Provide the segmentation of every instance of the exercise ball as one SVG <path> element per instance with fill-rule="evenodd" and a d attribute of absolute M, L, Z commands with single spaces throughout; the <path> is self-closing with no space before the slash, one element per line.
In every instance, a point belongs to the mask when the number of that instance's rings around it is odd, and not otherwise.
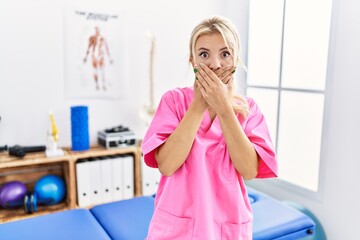
<path fill-rule="evenodd" d="M 27 188 L 25 184 L 19 181 L 12 181 L 5 183 L 0 189 L 0 205 L 4 208 L 10 208 L 19 206 L 19 202 L 21 203 L 23 199 L 27 192 Z"/>
<path fill-rule="evenodd" d="M 65 198 L 66 192 L 66 188 L 64 180 L 60 177 L 56 175 L 46 175 L 42 177 L 36 182 L 34 189 L 35 194 L 36 193 L 38 198 L 38 202 L 40 202 L 44 205 L 52 205 L 56 204 L 60 202 Z"/>

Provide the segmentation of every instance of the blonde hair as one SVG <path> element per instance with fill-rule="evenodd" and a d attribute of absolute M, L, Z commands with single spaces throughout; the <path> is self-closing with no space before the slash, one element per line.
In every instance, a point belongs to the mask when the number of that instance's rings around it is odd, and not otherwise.
<path fill-rule="evenodd" d="M 221 34 L 224 40 L 226 45 L 232 53 L 234 60 L 235 65 L 239 65 L 246 70 L 245 66 L 242 62 L 240 57 L 241 51 L 240 37 L 235 27 L 230 20 L 223 17 L 218 16 L 214 16 L 204 20 L 197 25 L 193 30 L 191 35 L 189 47 L 190 47 L 190 59 L 194 59 L 195 53 L 195 45 L 199 37 L 205 35 L 209 35 L 217 33 Z M 249 114 L 249 107 L 247 102 L 245 98 L 239 95 L 235 95 L 235 88 L 233 88 L 234 101 L 233 102 L 233 108 L 235 112 L 240 113 L 245 117 Z"/>

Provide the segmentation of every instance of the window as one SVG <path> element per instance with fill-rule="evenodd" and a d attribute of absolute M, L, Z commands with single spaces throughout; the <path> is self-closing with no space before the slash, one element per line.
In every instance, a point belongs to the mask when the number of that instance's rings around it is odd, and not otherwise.
<path fill-rule="evenodd" d="M 249 28 L 246 93 L 256 101 L 265 115 L 278 156 L 279 174 L 280 179 L 314 192 L 318 191 L 319 179 L 319 171 L 321 155 L 321 144 L 328 53 L 332 0 L 250 0 Z"/>

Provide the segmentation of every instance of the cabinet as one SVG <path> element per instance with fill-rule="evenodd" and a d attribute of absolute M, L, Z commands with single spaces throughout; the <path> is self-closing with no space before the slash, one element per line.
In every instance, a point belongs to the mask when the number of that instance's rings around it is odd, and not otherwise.
<path fill-rule="evenodd" d="M 0 153 L 0 185 L 10 181 L 17 180 L 25 183 L 29 191 L 33 191 L 34 186 L 37 180 L 41 177 L 48 174 L 54 174 L 62 177 L 65 181 L 67 193 L 64 201 L 58 204 L 51 206 L 38 206 L 38 211 L 32 214 L 27 214 L 22 208 L 14 209 L 5 209 L 0 206 L 0 223 L 12 221 L 69 209 L 77 208 L 76 176 L 75 165 L 78 159 L 107 156 L 122 154 L 132 154 L 134 157 L 134 195 L 138 196 L 142 195 L 141 182 L 141 150 L 139 146 L 134 146 L 122 148 L 107 149 L 100 146 L 93 146 L 88 151 L 74 152 L 69 149 L 64 149 L 64 156 L 51 158 L 47 158 L 44 153 L 29 153 L 23 158 L 13 157 L 5 153 Z"/>

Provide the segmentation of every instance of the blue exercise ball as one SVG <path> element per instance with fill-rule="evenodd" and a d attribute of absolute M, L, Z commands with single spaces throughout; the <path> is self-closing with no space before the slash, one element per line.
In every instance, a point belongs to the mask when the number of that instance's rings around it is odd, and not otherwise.
<path fill-rule="evenodd" d="M 65 198 L 66 192 L 66 186 L 64 180 L 60 177 L 56 175 L 46 175 L 42 177 L 36 182 L 34 189 L 34 191 L 37 195 L 39 203 L 40 202 L 44 205 L 52 205 L 56 204 L 60 202 Z"/>

